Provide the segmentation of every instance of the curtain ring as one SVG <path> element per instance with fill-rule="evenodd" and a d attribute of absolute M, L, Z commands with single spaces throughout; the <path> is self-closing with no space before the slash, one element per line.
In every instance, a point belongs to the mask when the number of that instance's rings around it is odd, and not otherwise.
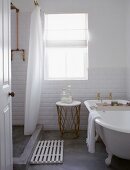
<path fill-rule="evenodd" d="M 34 4 L 37 5 L 39 5 L 37 1 L 38 0 L 34 0 Z"/>

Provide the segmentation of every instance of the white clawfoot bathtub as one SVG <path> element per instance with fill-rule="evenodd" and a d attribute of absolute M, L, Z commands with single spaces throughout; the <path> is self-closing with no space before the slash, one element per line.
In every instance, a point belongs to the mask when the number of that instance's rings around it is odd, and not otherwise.
<path fill-rule="evenodd" d="M 124 110 L 121 108 L 112 107 L 112 109 L 110 108 L 104 107 L 103 110 L 97 110 L 97 111 L 101 117 L 95 119 L 96 125 L 96 130 L 97 132 L 100 136 L 104 143 L 106 147 L 106 150 L 108 154 L 108 156 L 105 161 L 106 163 L 106 165 L 110 165 L 111 163 L 112 156 L 114 155 L 121 158 L 130 160 L 130 107 L 127 107 L 126 110 L 123 107 Z M 89 101 L 86 101 L 84 102 L 86 106 L 90 113 L 92 107 L 99 101 L 93 100 Z M 124 100 L 123 103 L 127 103 L 128 102 Z M 120 100 L 119 100 L 120 102 L 122 101 Z M 109 109 L 111 110 L 108 110 Z"/>
<path fill-rule="evenodd" d="M 105 161 L 107 165 L 110 165 L 112 157 L 112 155 L 115 155 L 121 158 L 126 159 L 130 159 L 130 111 L 100 111 L 98 112 L 101 116 L 100 120 L 98 117 L 96 120 L 95 119 L 97 132 L 98 132 L 106 147 L 106 150 L 108 154 L 108 158 Z"/>

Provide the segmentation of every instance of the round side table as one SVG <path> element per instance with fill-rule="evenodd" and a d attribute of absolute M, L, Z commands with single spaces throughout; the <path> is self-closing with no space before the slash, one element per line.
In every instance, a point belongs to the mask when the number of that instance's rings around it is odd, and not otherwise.
<path fill-rule="evenodd" d="M 69 129 L 70 130 L 74 133 L 75 133 L 76 137 L 79 137 L 79 133 L 80 119 L 80 112 L 81 102 L 79 101 L 73 101 L 73 102 L 69 104 L 61 102 L 61 101 L 57 102 L 56 102 L 58 117 L 59 128 L 61 133 L 61 135 L 63 135 L 65 131 Z"/>

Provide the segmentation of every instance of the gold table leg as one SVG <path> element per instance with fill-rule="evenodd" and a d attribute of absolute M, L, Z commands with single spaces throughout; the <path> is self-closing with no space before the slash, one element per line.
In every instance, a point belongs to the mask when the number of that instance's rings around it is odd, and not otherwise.
<path fill-rule="evenodd" d="M 76 137 L 79 137 L 79 133 L 80 119 L 80 105 L 76 106 L 71 107 L 71 112 L 72 124 L 71 128 L 74 133 L 75 133 Z"/>
<path fill-rule="evenodd" d="M 60 131 L 62 136 L 64 136 L 62 135 L 66 132 L 65 131 L 66 126 L 69 127 L 72 132 L 75 133 L 76 137 L 79 137 L 79 133 L 80 121 L 80 109 L 81 105 L 73 106 L 71 106 L 71 110 L 70 117 L 67 117 L 68 108 L 64 106 L 59 106 L 57 105 L 58 121 Z"/>

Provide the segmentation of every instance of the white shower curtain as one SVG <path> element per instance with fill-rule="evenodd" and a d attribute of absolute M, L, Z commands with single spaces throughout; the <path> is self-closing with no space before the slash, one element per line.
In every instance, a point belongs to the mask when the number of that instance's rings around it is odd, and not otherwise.
<path fill-rule="evenodd" d="M 39 6 L 35 6 L 35 8 L 32 13 L 31 16 L 30 31 L 29 48 L 28 61 L 27 74 L 26 89 L 25 108 L 25 116 L 24 129 L 24 133 L 25 135 L 29 135 L 33 133 L 36 127 L 38 120 L 39 114 L 40 100 L 41 90 L 42 80 L 43 68 L 42 70 L 43 64 L 43 36 L 42 31 L 43 33 L 42 26 L 42 25 L 40 13 L 40 8 Z"/>

